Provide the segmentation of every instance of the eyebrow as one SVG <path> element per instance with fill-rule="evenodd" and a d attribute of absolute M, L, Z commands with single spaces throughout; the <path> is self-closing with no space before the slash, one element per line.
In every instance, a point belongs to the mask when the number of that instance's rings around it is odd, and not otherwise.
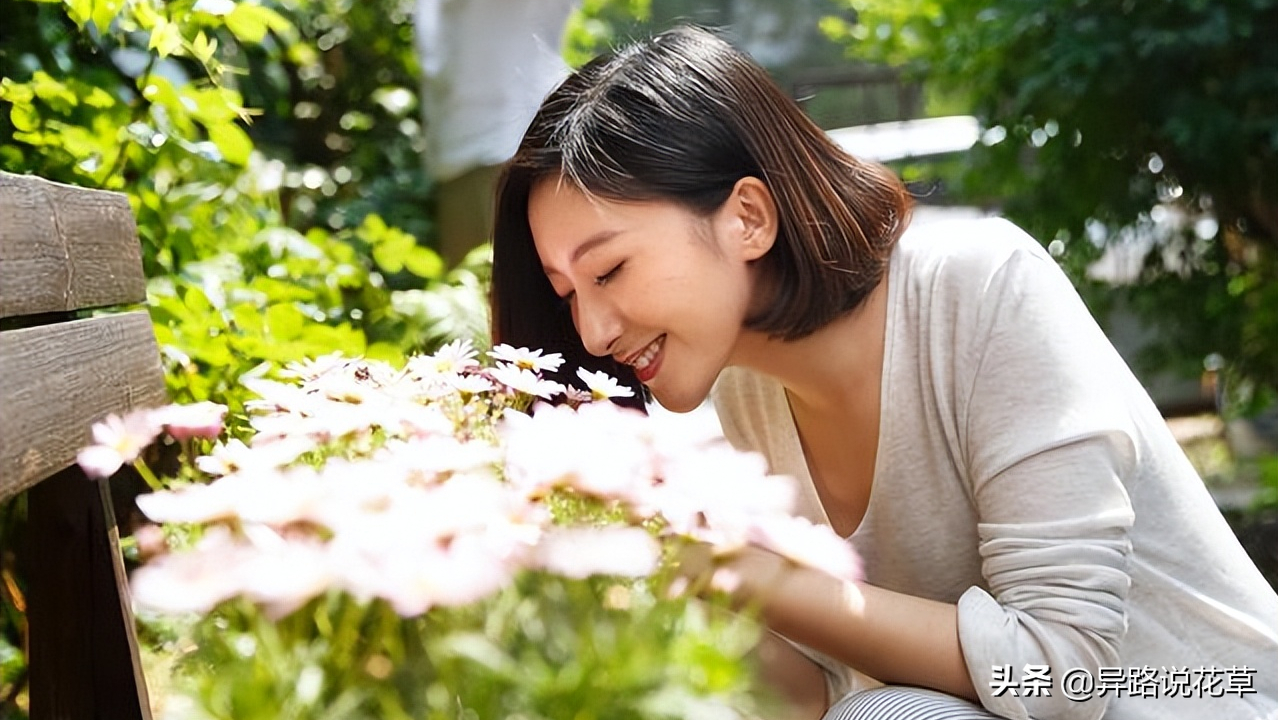
<path fill-rule="evenodd" d="M 593 235 L 586 240 L 573 250 L 569 258 L 569 263 L 574 264 L 583 256 L 588 252 L 622 234 L 622 230 L 603 230 Z M 550 267 L 543 266 L 543 270 L 548 274 L 552 272 L 559 273 Z"/>

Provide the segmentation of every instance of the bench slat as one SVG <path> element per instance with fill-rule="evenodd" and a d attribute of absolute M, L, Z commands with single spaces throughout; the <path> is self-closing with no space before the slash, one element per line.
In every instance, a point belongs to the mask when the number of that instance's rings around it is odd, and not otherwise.
<path fill-rule="evenodd" d="M 0 172 L 0 318 L 59 312 L 145 302 L 145 284 L 136 227 L 127 197 L 119 193 L 75 187 L 28 176 Z"/>
<path fill-rule="evenodd" d="M 160 406 L 167 402 L 164 379 L 150 319 L 147 313 L 139 311 L 50 325 L 0 332 L 0 502 L 73 463 L 79 450 L 91 441 L 90 425 L 108 414 L 134 408 Z"/>

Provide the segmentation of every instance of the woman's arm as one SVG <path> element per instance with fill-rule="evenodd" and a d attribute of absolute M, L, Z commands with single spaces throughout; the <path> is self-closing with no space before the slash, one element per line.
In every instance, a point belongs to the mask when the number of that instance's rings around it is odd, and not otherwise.
<path fill-rule="evenodd" d="M 820 667 L 774 633 L 765 632 L 755 649 L 760 671 L 760 678 L 776 697 L 784 703 L 780 719 L 785 720 L 816 720 L 821 718 L 827 708 L 826 680 Z"/>
<path fill-rule="evenodd" d="M 772 552 L 749 547 L 730 564 L 742 580 L 737 595 L 741 602 L 761 603 L 764 621 L 775 631 L 827 654 L 883 682 L 931 688 L 974 701 L 978 700 L 960 647 L 956 606 L 906 595 L 863 584 L 843 581 L 821 571 L 795 566 Z"/>
<path fill-rule="evenodd" d="M 981 285 L 980 306 L 968 341 L 951 349 L 961 370 L 952 390 L 957 442 L 951 450 L 963 473 L 977 520 L 976 533 L 983 577 L 952 604 L 907 596 L 878 587 L 844 583 L 811 570 L 787 570 L 781 560 L 755 551 L 744 557 L 747 592 L 763 603 L 764 617 L 775 629 L 884 682 L 924 686 L 975 700 L 1000 715 L 1049 719 L 1102 717 L 1112 696 L 1107 694 L 1076 703 L 1063 693 L 1056 676 L 1050 694 L 1019 695 L 993 692 L 994 668 L 1042 666 L 1057 674 L 1076 667 L 1092 674 L 1122 662 L 1121 646 L 1126 632 L 1134 512 L 1125 483 L 1135 477 L 1140 457 L 1132 412 L 1140 391 L 1051 258 L 1028 238 Z M 914 518 L 898 532 L 929 533 L 927 518 Z"/>

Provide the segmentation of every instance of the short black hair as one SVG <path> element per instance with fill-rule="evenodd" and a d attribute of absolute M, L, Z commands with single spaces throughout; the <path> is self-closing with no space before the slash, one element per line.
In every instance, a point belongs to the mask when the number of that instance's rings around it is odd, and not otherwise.
<path fill-rule="evenodd" d="M 760 261 L 773 292 L 763 311 L 747 319 L 746 327 L 786 340 L 803 338 L 859 305 L 880 280 L 892 248 L 908 222 L 911 199 L 901 180 L 885 166 L 851 157 L 827 137 L 753 60 L 708 30 L 683 25 L 589 62 L 548 94 L 498 181 L 493 235 L 492 312 L 493 341 L 563 352 L 567 366 L 603 370 L 639 390 L 631 368 L 587 353 L 567 311 L 542 271 L 529 224 L 527 202 L 536 181 L 558 176 L 589 194 L 622 201 L 666 200 L 707 216 L 720 207 L 742 177 L 757 177 L 769 188 L 777 205 L 778 237 L 773 247 Z"/>

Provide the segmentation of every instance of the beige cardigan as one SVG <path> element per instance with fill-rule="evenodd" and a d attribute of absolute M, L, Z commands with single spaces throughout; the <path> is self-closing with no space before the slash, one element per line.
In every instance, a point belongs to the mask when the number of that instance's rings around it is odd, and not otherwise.
<path fill-rule="evenodd" d="M 879 444 L 872 493 L 863 522 L 850 538 L 865 561 L 867 581 L 882 588 L 958 604 L 961 647 L 983 706 L 1008 718 L 1098 718 L 1130 720 L 1278 718 L 1278 598 L 1245 554 L 1147 394 L 1112 347 L 1058 266 L 1034 240 L 1005 220 L 965 220 L 932 224 L 907 231 L 891 257 Z M 799 481 L 802 515 L 825 522 L 799 443 L 784 390 L 772 379 L 735 367 L 722 373 L 713 395 L 724 433 L 735 446 L 764 453 L 775 471 Z M 1131 697 L 1128 692 L 1080 702 L 1067 698 L 1060 683 L 1067 670 L 1080 667 L 1094 678 L 1106 667 L 1134 677 L 1145 667 L 1168 678 L 1183 666 L 1247 675 L 1256 692 L 1229 692 L 1220 697 Z M 1053 682 L 1050 698 L 995 692 L 995 667 L 1010 666 L 1015 681 L 1028 665 L 1048 665 Z M 834 696 L 875 681 L 810 650 L 826 666 Z"/>

